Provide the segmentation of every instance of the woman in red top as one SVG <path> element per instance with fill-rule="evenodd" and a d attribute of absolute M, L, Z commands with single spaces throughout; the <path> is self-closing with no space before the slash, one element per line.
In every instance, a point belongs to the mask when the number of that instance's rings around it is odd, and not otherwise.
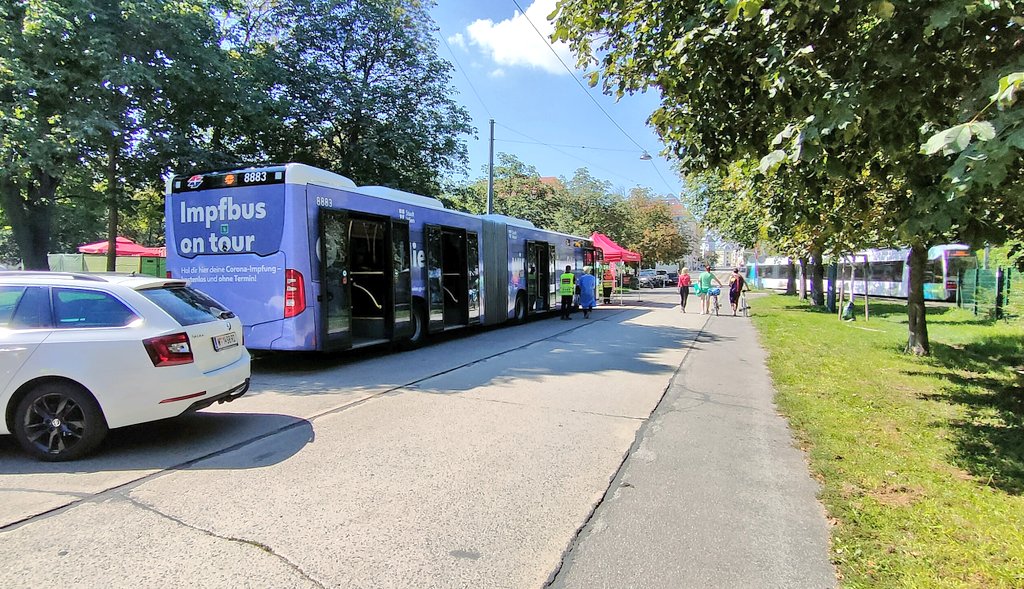
<path fill-rule="evenodd" d="M 680 273 L 678 280 L 678 286 L 681 299 L 681 309 L 685 314 L 685 309 L 689 293 L 692 285 L 692 281 L 690 275 L 688 274 L 689 270 L 684 267 Z"/>

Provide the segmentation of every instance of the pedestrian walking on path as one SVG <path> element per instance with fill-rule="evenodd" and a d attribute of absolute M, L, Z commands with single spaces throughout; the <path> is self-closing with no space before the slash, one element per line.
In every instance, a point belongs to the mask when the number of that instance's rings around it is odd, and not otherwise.
<path fill-rule="evenodd" d="M 710 314 L 710 306 L 711 298 L 710 293 L 712 281 L 717 282 L 720 287 L 724 287 L 724 285 L 711 271 L 711 265 L 705 265 L 705 271 L 700 274 L 698 278 L 698 291 L 701 301 L 702 314 Z"/>
<path fill-rule="evenodd" d="M 572 267 L 566 264 L 565 271 L 560 277 L 561 313 L 561 320 L 567 320 L 571 319 L 571 313 L 573 298 L 575 291 L 575 277 L 572 271 Z"/>
<path fill-rule="evenodd" d="M 740 273 L 738 268 L 734 268 L 733 273 L 730 277 L 729 282 L 729 296 L 731 307 L 732 305 L 733 316 L 737 316 L 737 310 L 741 295 L 744 290 L 749 291 L 746 281 Z"/>
<path fill-rule="evenodd" d="M 593 273 L 593 269 L 589 267 L 584 267 L 584 274 L 580 276 L 578 283 L 579 297 L 579 303 L 582 310 L 584 318 L 589 318 L 591 312 L 596 304 L 596 298 L 597 280 Z"/>
<path fill-rule="evenodd" d="M 681 311 L 685 313 L 688 298 L 692 284 L 692 280 L 689 274 L 689 269 L 685 266 L 681 272 L 678 279 L 678 285 L 681 301 Z"/>

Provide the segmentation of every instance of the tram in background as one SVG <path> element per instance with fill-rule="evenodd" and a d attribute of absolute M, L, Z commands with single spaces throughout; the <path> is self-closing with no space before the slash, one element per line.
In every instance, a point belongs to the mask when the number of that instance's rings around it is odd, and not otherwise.
<path fill-rule="evenodd" d="M 851 257 L 845 257 L 839 261 L 839 278 L 844 281 L 844 290 L 859 295 L 865 294 L 865 277 L 869 296 L 907 298 L 909 290 L 909 248 L 901 249 L 872 249 L 858 252 Z M 935 246 L 929 249 L 924 282 L 924 297 L 929 300 L 955 301 L 961 272 L 977 268 L 977 258 L 968 246 L 954 244 Z M 788 278 L 789 257 L 770 257 L 758 265 L 758 275 L 764 288 L 785 291 Z M 851 288 L 850 273 L 852 265 L 854 277 Z"/>
<path fill-rule="evenodd" d="M 447 209 L 436 199 L 379 186 L 360 187 L 346 177 L 301 164 L 287 164 L 178 176 L 168 179 L 165 204 L 168 275 L 188 280 L 235 312 L 242 320 L 246 347 L 258 350 L 343 350 L 390 342 L 419 345 L 428 334 L 477 325 L 494 325 L 556 310 L 558 303 L 558 277 L 567 265 L 579 273 L 600 263 L 600 256 L 589 239 L 540 229 L 528 221 L 497 215 L 475 215 Z"/>

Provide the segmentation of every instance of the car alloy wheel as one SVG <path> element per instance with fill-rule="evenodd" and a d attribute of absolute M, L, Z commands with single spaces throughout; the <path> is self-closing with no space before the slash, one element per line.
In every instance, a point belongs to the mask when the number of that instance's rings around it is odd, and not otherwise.
<path fill-rule="evenodd" d="M 47 461 L 60 461 L 77 459 L 90 451 L 105 437 L 108 428 L 102 413 L 92 397 L 82 389 L 66 383 L 50 383 L 37 386 L 19 403 L 14 424 L 16 438 L 25 450 L 37 458 Z"/>

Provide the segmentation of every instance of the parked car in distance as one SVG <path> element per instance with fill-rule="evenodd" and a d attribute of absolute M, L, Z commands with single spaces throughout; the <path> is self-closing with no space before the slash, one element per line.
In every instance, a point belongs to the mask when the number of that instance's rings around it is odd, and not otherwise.
<path fill-rule="evenodd" d="M 0 410 L 0 434 L 12 433 L 26 452 L 44 461 L 74 460 L 92 451 L 103 439 L 109 429 L 167 418 L 240 397 L 249 389 L 251 357 L 243 344 L 241 321 L 217 302 L 183 281 L 146 276 L 82 274 L 49 272 L 0 272 Z"/>
<path fill-rule="evenodd" d="M 641 269 L 639 273 L 639 282 L 641 288 L 653 288 L 665 286 L 665 274 L 660 274 L 653 269 Z"/>

